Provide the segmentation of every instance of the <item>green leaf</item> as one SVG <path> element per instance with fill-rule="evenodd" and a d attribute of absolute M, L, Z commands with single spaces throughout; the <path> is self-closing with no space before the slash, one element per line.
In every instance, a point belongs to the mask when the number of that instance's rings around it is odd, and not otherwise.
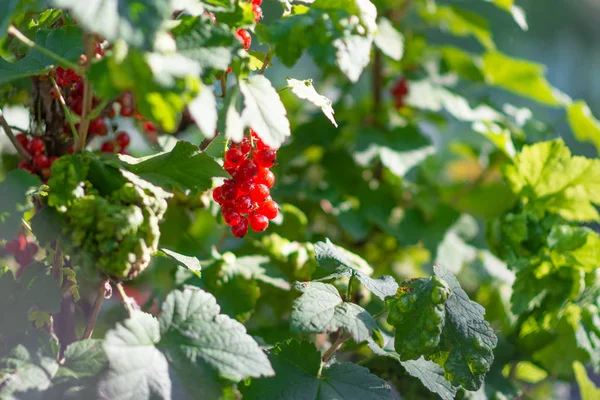
<path fill-rule="evenodd" d="M 103 345 L 110 369 L 100 380 L 98 388 L 98 395 L 102 398 L 127 398 L 136 399 L 169 398 L 173 390 L 170 367 L 165 356 L 156 346 L 160 339 L 160 330 L 158 321 L 149 314 L 136 311 L 131 317 L 106 334 L 106 338 Z"/>
<path fill-rule="evenodd" d="M 17 9 L 17 7 L 20 1 L 18 0 L 4 0 L 1 9 L 2 15 L 0 18 L 0 39 L 4 39 L 7 34 L 7 30 L 11 22 L 13 15 Z"/>
<path fill-rule="evenodd" d="M 379 21 L 377 28 L 377 32 L 374 37 L 374 44 L 386 55 L 394 60 L 400 61 L 403 55 L 404 49 L 404 39 L 402 34 L 395 29 L 391 22 L 387 19 L 382 17 Z"/>
<path fill-rule="evenodd" d="M 360 270 L 357 263 L 351 261 L 348 257 L 348 252 L 344 252 L 328 239 L 324 242 L 319 242 L 314 245 L 315 249 L 315 256 L 317 261 L 324 272 L 330 274 L 326 277 L 320 279 L 318 281 L 332 279 L 343 276 L 355 276 L 370 291 L 383 300 L 387 297 L 395 295 L 398 285 L 394 279 L 390 276 L 385 276 L 375 279 L 372 278 Z"/>
<path fill-rule="evenodd" d="M 240 29 L 238 28 L 250 27 L 255 25 L 255 16 L 253 11 L 252 4 L 239 0 L 236 3 L 234 0 L 235 7 L 232 12 L 219 12 L 215 13 L 218 22 L 223 23 L 233 28 Z"/>
<path fill-rule="evenodd" d="M 404 177 L 410 170 L 423 162 L 427 157 L 435 152 L 435 148 L 429 138 L 425 137 L 416 129 L 412 127 L 408 127 L 395 130 L 387 134 L 377 130 L 369 129 L 360 132 L 358 141 L 357 152 L 354 156 L 359 164 L 366 167 L 378 156 L 382 164 L 390 170 L 395 175 L 399 177 Z"/>
<path fill-rule="evenodd" d="M 376 20 L 377 14 L 377 10 L 374 4 L 369 0 L 309 0 L 308 3 L 314 2 L 311 8 L 326 11 L 332 14 L 340 10 L 344 11 L 351 15 L 355 15 L 360 17 L 361 21 L 367 29 L 369 33 L 373 33 L 377 28 Z"/>
<path fill-rule="evenodd" d="M 41 391 L 48 389 L 51 385 L 51 380 L 60 367 L 57 361 L 58 349 L 55 338 L 50 336 L 45 331 L 40 330 L 21 335 L 16 342 L 8 343 L 0 352 L 0 394 L 0 398 L 7 399 L 16 398 L 12 395 L 20 392 Z"/>
<path fill-rule="evenodd" d="M 495 49 L 495 45 L 486 19 L 475 13 L 453 6 L 437 6 L 431 7 L 427 6 L 423 6 L 418 9 L 421 17 L 430 24 L 434 24 L 446 29 L 452 34 L 459 37 L 474 36 L 486 49 L 491 50 Z"/>
<path fill-rule="evenodd" d="M 391 389 L 385 381 L 370 373 L 368 369 L 352 363 L 333 364 L 329 367 L 322 367 L 320 355 L 314 345 L 305 341 L 301 342 L 291 339 L 276 345 L 269 353 L 269 358 L 277 374 L 273 378 L 253 379 L 249 385 L 240 389 L 247 400 L 271 398 L 288 399 L 324 400 L 328 399 L 367 400 L 376 400 L 391 399 Z"/>
<path fill-rule="evenodd" d="M 578 266 L 582 268 L 587 272 L 593 272 L 600 264 L 600 238 L 596 232 L 588 228 L 580 227 L 573 227 L 566 225 L 554 225 L 547 238 L 552 257 L 555 265 Z"/>
<path fill-rule="evenodd" d="M 488 84 L 493 85 L 548 105 L 557 106 L 559 102 L 556 97 L 554 90 L 544 77 L 545 73 L 545 66 L 528 61 L 509 57 L 497 51 L 491 51 L 484 54 L 482 61 L 482 70 L 485 80 Z"/>
<path fill-rule="evenodd" d="M 575 375 L 579 388 L 581 395 L 581 400 L 592 400 L 600 398 L 600 390 L 588 376 L 584 365 L 580 362 L 577 361 L 573 363 L 573 368 Z"/>
<path fill-rule="evenodd" d="M 241 99 L 240 91 L 238 86 L 234 86 L 228 90 L 218 121 L 218 127 L 219 131 L 224 132 L 225 137 L 228 138 L 237 143 L 242 142 L 244 135 L 244 122 L 240 113 L 238 110 L 237 106 Z"/>
<path fill-rule="evenodd" d="M 82 33 L 80 29 L 75 27 L 62 27 L 49 30 L 41 29 L 36 32 L 35 43 L 51 51 L 57 55 L 69 61 L 74 61 L 78 60 L 83 51 L 83 46 Z M 40 75 L 46 73 L 59 65 L 56 60 L 32 48 L 29 53 L 22 59 L 14 63 L 10 63 L 3 59 L 0 59 L 0 86 L 12 81 L 21 78 L 34 75 Z"/>
<path fill-rule="evenodd" d="M 144 53 L 133 50 L 129 51 L 117 42 L 113 53 L 104 57 L 98 62 L 92 64 L 88 76 L 98 97 L 111 98 L 118 96 L 125 91 L 130 91 L 133 95 L 139 112 L 145 117 L 157 122 L 166 132 L 173 132 L 177 126 L 179 115 L 184 109 L 186 105 L 194 99 L 200 86 L 198 77 L 200 72 L 199 63 L 180 54 L 165 55 L 158 53 Z"/>
<path fill-rule="evenodd" d="M 520 28 L 525 31 L 528 30 L 528 26 L 524 10 L 520 7 L 515 5 L 513 0 L 483 0 L 485 1 L 494 3 L 498 7 L 507 11 L 512 14 L 513 18 Z"/>
<path fill-rule="evenodd" d="M 218 115 L 216 98 L 211 88 L 207 86 L 203 86 L 197 97 L 191 101 L 188 107 L 189 112 L 197 126 L 206 138 L 211 138 L 215 135 L 217 128 Z"/>
<path fill-rule="evenodd" d="M 183 21 L 176 27 L 172 31 L 177 47 L 177 52 L 191 59 L 198 61 L 203 69 L 207 69 L 214 68 L 225 72 L 233 61 L 232 54 L 243 47 L 230 28 L 223 24 L 214 24 L 209 16 L 202 16 L 198 18 L 184 17 L 179 20 Z"/>
<path fill-rule="evenodd" d="M 494 359 L 493 349 L 497 346 L 497 339 L 492 328 L 484 318 L 485 310 L 482 306 L 470 300 L 454 276 L 444 268 L 435 265 L 434 270 L 435 275 L 446 282 L 451 289 L 451 293 L 445 304 L 446 312 L 446 320 L 438 351 L 425 356 L 444 368 L 446 379 L 456 386 L 460 385 L 469 390 L 478 390 L 491 366 Z"/>
<path fill-rule="evenodd" d="M 169 257 L 174 260 L 180 265 L 184 267 L 190 271 L 195 275 L 199 277 L 201 276 L 201 266 L 200 262 L 196 257 L 192 257 L 181 254 L 165 248 L 161 248 L 159 249 Z"/>
<path fill-rule="evenodd" d="M 275 53 L 280 60 L 285 66 L 290 67 L 294 65 L 300 58 L 306 49 L 310 46 L 311 42 L 310 30 L 314 28 L 315 24 L 319 21 L 320 14 L 314 13 L 307 13 L 299 15 L 293 15 L 269 25 L 267 32 L 270 41 L 275 44 Z"/>
<path fill-rule="evenodd" d="M 61 379 L 73 378 L 80 379 L 88 377 L 94 377 L 98 375 L 106 369 L 108 365 L 108 361 L 105 354 L 102 341 L 95 339 L 87 339 L 75 342 L 67 347 L 64 356 L 65 360 L 61 365 L 56 375 L 56 379 L 63 378 Z"/>
<path fill-rule="evenodd" d="M 312 79 L 304 80 L 302 81 L 288 78 L 287 82 L 293 93 L 301 99 L 304 99 L 309 101 L 321 109 L 325 115 L 332 123 L 335 127 L 339 127 L 334 118 L 334 111 L 332 105 L 332 101 L 326 97 L 319 94 L 315 89 L 312 82 Z"/>
<path fill-rule="evenodd" d="M 405 100 L 406 104 L 420 109 L 432 111 L 438 113 L 444 110 L 460 121 L 497 121 L 502 118 L 501 114 L 497 112 L 489 106 L 482 104 L 472 107 L 465 98 L 451 91 L 442 85 L 437 83 L 431 79 L 425 79 L 417 81 L 410 81 L 409 86 L 409 93 Z"/>
<path fill-rule="evenodd" d="M 120 159 L 126 163 L 129 170 L 150 182 L 169 190 L 177 187 L 183 190 L 188 189 L 198 191 L 203 191 L 212 187 L 212 177 L 228 177 L 220 165 L 211 157 L 200 150 L 197 146 L 185 141 L 178 141 L 173 150 L 142 158 L 135 158 L 127 156 L 120 156 Z"/>
<path fill-rule="evenodd" d="M 22 170 L 13 170 L 8 173 L 5 178 L 0 184 L 0 239 L 11 240 L 16 236 L 21 227 L 21 221 L 24 212 L 32 208 L 29 198 L 30 193 L 41 185 L 41 181 L 37 176 Z"/>
<path fill-rule="evenodd" d="M 407 281 L 400 285 L 396 295 L 386 299 L 386 306 L 389 311 L 387 322 L 396 328 L 395 339 L 395 350 L 400 354 L 401 360 L 417 360 L 424 354 L 434 351 L 439 344 L 446 317 L 446 311 L 444 305 L 450 293 L 450 289 L 444 281 L 435 276 L 428 279 L 424 278 Z"/>
<path fill-rule="evenodd" d="M 364 69 L 369 64 L 370 60 L 371 49 L 373 41 L 372 37 L 367 37 L 356 35 L 347 35 L 342 38 L 335 39 L 332 43 L 336 50 L 336 62 L 339 68 L 351 82 L 356 83 L 359 79 Z"/>
<path fill-rule="evenodd" d="M 58 313 L 61 307 L 62 293 L 55 280 L 49 272 L 49 267 L 40 262 L 34 262 L 24 269 L 19 280 L 22 285 L 22 292 L 23 298 L 20 300 L 27 303 L 30 307 L 34 307 L 39 311 L 51 313 Z"/>
<path fill-rule="evenodd" d="M 600 153 L 600 122 L 592 114 L 587 104 L 583 101 L 577 101 L 567 106 L 567 117 L 575 137 L 580 141 L 588 141 L 594 143 L 594 144 Z"/>
<path fill-rule="evenodd" d="M 266 356 L 255 341 L 247 334 L 244 326 L 238 322 L 224 315 L 220 315 L 220 309 L 212 295 L 199 289 L 187 288 L 185 290 L 172 292 L 167 298 L 163 306 L 160 322 L 160 330 L 163 337 L 159 346 L 168 348 L 168 351 L 183 354 L 192 362 L 201 361 L 217 370 L 223 375 L 233 380 L 239 380 L 248 377 L 272 376 L 274 372 Z"/>
<path fill-rule="evenodd" d="M 52 5 L 59 8 L 68 9 L 73 17 L 88 31 L 96 33 L 111 42 L 121 39 L 133 46 L 147 50 L 152 50 L 158 32 L 165 21 L 169 19 L 171 11 L 168 2 L 157 0 L 121 0 L 113 2 L 107 2 L 103 0 L 92 0 L 84 2 L 76 0 L 51 0 Z"/>
<path fill-rule="evenodd" d="M 449 400 L 454 399 L 458 389 L 444 378 L 444 370 L 438 365 L 432 361 L 426 360 L 422 357 L 416 360 L 402 361 L 400 356 L 394 349 L 394 338 L 382 332 L 382 347 L 371 338 L 367 340 L 369 347 L 375 355 L 387 357 L 391 358 L 399 362 L 408 374 L 420 380 L 423 385 L 430 391 L 439 395 L 444 400 Z"/>
<path fill-rule="evenodd" d="M 75 199 L 83 197 L 85 194 L 83 186 L 89 170 L 89 158 L 78 154 L 63 156 L 54 163 L 51 170 L 52 174 L 47 184 L 51 187 L 48 197 L 48 205 L 57 209 L 64 211 Z"/>
<path fill-rule="evenodd" d="M 545 210 L 558 214 L 567 220 L 580 221 L 597 221 L 600 217 L 593 204 L 600 204 L 600 160 L 571 155 L 570 151 L 561 140 L 537 143 L 530 146 L 524 146 L 520 153 L 514 158 L 514 164 L 507 166 L 504 171 L 505 176 L 511 187 L 516 194 L 529 199 L 528 206 L 536 210 Z"/>
<path fill-rule="evenodd" d="M 479 66 L 479 59 L 478 57 L 459 48 L 451 46 L 441 46 L 440 50 L 443 60 L 451 71 L 458 73 L 460 76 L 473 81 L 483 81 L 483 77 L 482 72 Z"/>
<path fill-rule="evenodd" d="M 335 286 L 317 282 L 296 282 L 294 288 L 303 294 L 294 301 L 292 313 L 290 317 L 291 331 L 302 333 L 328 333 L 343 329 L 350 334 L 355 342 L 359 343 L 367 339 L 377 327 L 375 320 L 361 307 L 350 302 L 344 302 L 340 296 Z"/>
<path fill-rule="evenodd" d="M 291 134 L 289 122 L 287 118 L 287 113 L 276 90 L 273 87 L 270 81 L 262 75 L 253 75 L 247 79 L 239 81 L 239 86 L 244 98 L 244 103 L 245 107 L 242 116 L 247 126 L 251 127 L 264 142 L 266 144 L 271 147 L 278 148 Z"/>

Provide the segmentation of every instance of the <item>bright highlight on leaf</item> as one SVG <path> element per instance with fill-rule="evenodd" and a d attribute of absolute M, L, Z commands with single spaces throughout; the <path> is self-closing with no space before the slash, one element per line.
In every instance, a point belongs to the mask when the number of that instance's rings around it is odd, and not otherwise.
<path fill-rule="evenodd" d="M 288 78 L 287 80 L 288 86 L 290 86 L 293 93 L 297 95 L 298 97 L 309 101 L 321 109 L 325 115 L 332 123 L 335 127 L 339 127 L 334 117 L 334 111 L 332 107 L 332 101 L 326 97 L 319 94 L 315 89 L 311 80 L 297 80 Z"/>

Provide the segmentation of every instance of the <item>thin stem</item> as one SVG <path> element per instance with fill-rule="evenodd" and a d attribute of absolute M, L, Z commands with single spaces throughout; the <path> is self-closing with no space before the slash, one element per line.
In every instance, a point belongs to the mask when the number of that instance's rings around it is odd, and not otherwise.
<path fill-rule="evenodd" d="M 346 300 L 347 302 L 351 302 L 352 300 L 351 294 L 352 284 L 354 280 L 354 275 L 351 275 L 348 284 L 346 294 Z"/>
<path fill-rule="evenodd" d="M 13 125 L 9 125 L 10 128 L 14 130 L 18 131 L 22 133 L 28 133 L 28 130 L 23 128 L 18 127 Z"/>
<path fill-rule="evenodd" d="M 90 315 L 83 335 L 82 340 L 86 339 L 90 339 L 92 335 L 106 294 L 106 290 L 105 286 L 110 281 L 105 280 L 100 283 L 97 297 Z"/>
<path fill-rule="evenodd" d="M 120 296 L 130 316 L 133 314 L 134 310 L 131 304 L 131 298 L 127 296 L 127 295 L 121 282 L 118 282 L 114 285 L 116 286 Z"/>
<path fill-rule="evenodd" d="M 384 308 L 380 311 L 372 316 L 372 317 L 374 320 L 378 320 L 380 318 L 385 314 L 386 314 L 388 310 Z"/>
<path fill-rule="evenodd" d="M 340 335 L 337 339 L 322 357 L 322 361 L 324 362 L 328 361 L 331 357 L 343 344 L 346 340 L 350 338 L 350 336 L 344 333 L 345 334 L 340 334 Z"/>
<path fill-rule="evenodd" d="M 89 115 L 90 120 L 92 120 L 98 117 L 106 107 L 110 101 L 111 100 L 102 100 L 101 103 L 90 112 L 90 117 Z"/>
<path fill-rule="evenodd" d="M 74 138 L 77 143 L 79 135 L 78 134 L 74 124 L 73 117 L 58 86 L 54 77 L 50 76 L 51 81 L 56 92 L 57 92 L 59 101 L 62 107 L 72 132 Z"/>
<path fill-rule="evenodd" d="M 221 94 L 222 98 L 224 98 L 226 97 L 227 89 L 227 74 L 224 74 L 224 75 L 220 81 L 221 90 Z"/>
<path fill-rule="evenodd" d="M 270 49 L 265 56 L 264 61 L 263 59 L 263 64 L 259 72 L 259 74 L 263 75 L 267 67 L 270 62 L 271 58 L 273 54 L 273 50 L 271 49 Z"/>
<path fill-rule="evenodd" d="M 7 122 L 3 115 L 0 109 L 0 124 L 3 128 L 6 134 L 17 151 L 25 160 L 30 161 L 32 157 L 16 138 L 10 126 Z"/>
<path fill-rule="evenodd" d="M 201 151 L 205 151 L 216 139 L 219 135 L 219 131 L 215 131 L 215 135 L 211 138 L 207 138 L 202 141 L 199 147 L 199 148 Z"/>
<path fill-rule="evenodd" d="M 78 140 L 76 143 L 74 151 L 79 152 L 83 151 L 87 143 L 87 136 L 90 120 L 90 115 L 92 104 L 92 89 L 89 80 L 83 75 L 84 92 L 83 97 L 83 103 L 79 134 Z M 93 36 L 85 32 L 84 37 L 86 61 L 85 68 L 87 70 L 94 55 Z"/>
<path fill-rule="evenodd" d="M 80 66 L 72 62 L 67 60 L 53 52 L 39 45 L 27 37 L 21 32 L 12 24 L 8 29 L 8 33 L 27 46 L 40 52 L 55 60 L 73 70 L 79 74 L 84 73 Z"/>
<path fill-rule="evenodd" d="M 281 93 L 285 91 L 286 90 L 290 89 L 291 87 L 292 86 L 289 85 L 285 86 L 282 88 L 278 90 L 277 89 L 277 93 Z"/>

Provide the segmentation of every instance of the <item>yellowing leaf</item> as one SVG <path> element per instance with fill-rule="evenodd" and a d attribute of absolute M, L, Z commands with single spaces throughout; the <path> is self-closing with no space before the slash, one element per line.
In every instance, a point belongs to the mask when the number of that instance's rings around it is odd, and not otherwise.
<path fill-rule="evenodd" d="M 583 101 L 578 101 L 571 104 L 567 107 L 567 116 L 572 130 L 576 138 L 581 141 L 588 141 L 593 143 L 600 152 L 600 122 L 592 114 L 587 104 Z"/>
<path fill-rule="evenodd" d="M 489 84 L 500 87 L 518 94 L 549 105 L 559 105 L 554 90 L 544 77 L 545 71 L 545 66 L 532 62 L 510 57 L 496 51 L 490 51 L 484 55 L 482 61 L 483 65 L 482 68 L 485 79 Z"/>

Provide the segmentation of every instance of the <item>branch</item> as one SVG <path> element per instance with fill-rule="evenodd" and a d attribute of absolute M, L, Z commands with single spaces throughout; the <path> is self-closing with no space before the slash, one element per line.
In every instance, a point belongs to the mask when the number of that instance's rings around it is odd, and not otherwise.
<path fill-rule="evenodd" d="M 51 81 L 56 92 L 57 92 L 59 101 L 62 107 L 72 132 L 74 138 L 77 143 L 78 139 L 78 134 L 73 121 L 72 115 L 58 86 L 54 77 L 50 76 Z"/>
<path fill-rule="evenodd" d="M 3 128 L 6 134 L 17 151 L 26 161 L 31 161 L 32 157 L 16 138 L 6 120 L 3 115 L 0 109 L 0 124 Z"/>
<path fill-rule="evenodd" d="M 324 362 L 328 361 L 331 356 L 342 346 L 344 342 L 350 338 L 350 335 L 343 333 L 344 334 L 340 334 L 338 338 L 326 352 L 322 357 L 322 361 Z"/>
<path fill-rule="evenodd" d="M 103 280 L 100 284 L 97 297 L 90 315 L 83 335 L 82 340 L 91 338 L 94 329 L 106 294 L 106 285 L 110 282 L 107 280 Z"/>
<path fill-rule="evenodd" d="M 201 151 L 205 151 L 216 139 L 219 135 L 219 130 L 215 131 L 215 135 L 211 138 L 207 138 L 202 141 L 199 147 L 199 148 Z"/>
<path fill-rule="evenodd" d="M 21 32 L 13 25 L 8 27 L 8 33 L 27 46 L 40 52 L 55 60 L 73 70 L 79 74 L 84 73 L 80 66 L 72 62 L 67 60 L 53 52 L 39 45 L 27 37 Z"/>
<path fill-rule="evenodd" d="M 90 115 L 92 104 L 92 91 L 90 83 L 86 76 L 82 75 L 84 87 L 83 102 L 83 107 L 80 124 L 79 137 L 74 149 L 75 152 L 82 152 L 87 143 L 87 136 L 90 120 Z M 94 47 L 93 36 L 87 33 L 84 34 L 85 52 L 86 58 L 85 71 L 88 69 L 95 52 Z"/>

